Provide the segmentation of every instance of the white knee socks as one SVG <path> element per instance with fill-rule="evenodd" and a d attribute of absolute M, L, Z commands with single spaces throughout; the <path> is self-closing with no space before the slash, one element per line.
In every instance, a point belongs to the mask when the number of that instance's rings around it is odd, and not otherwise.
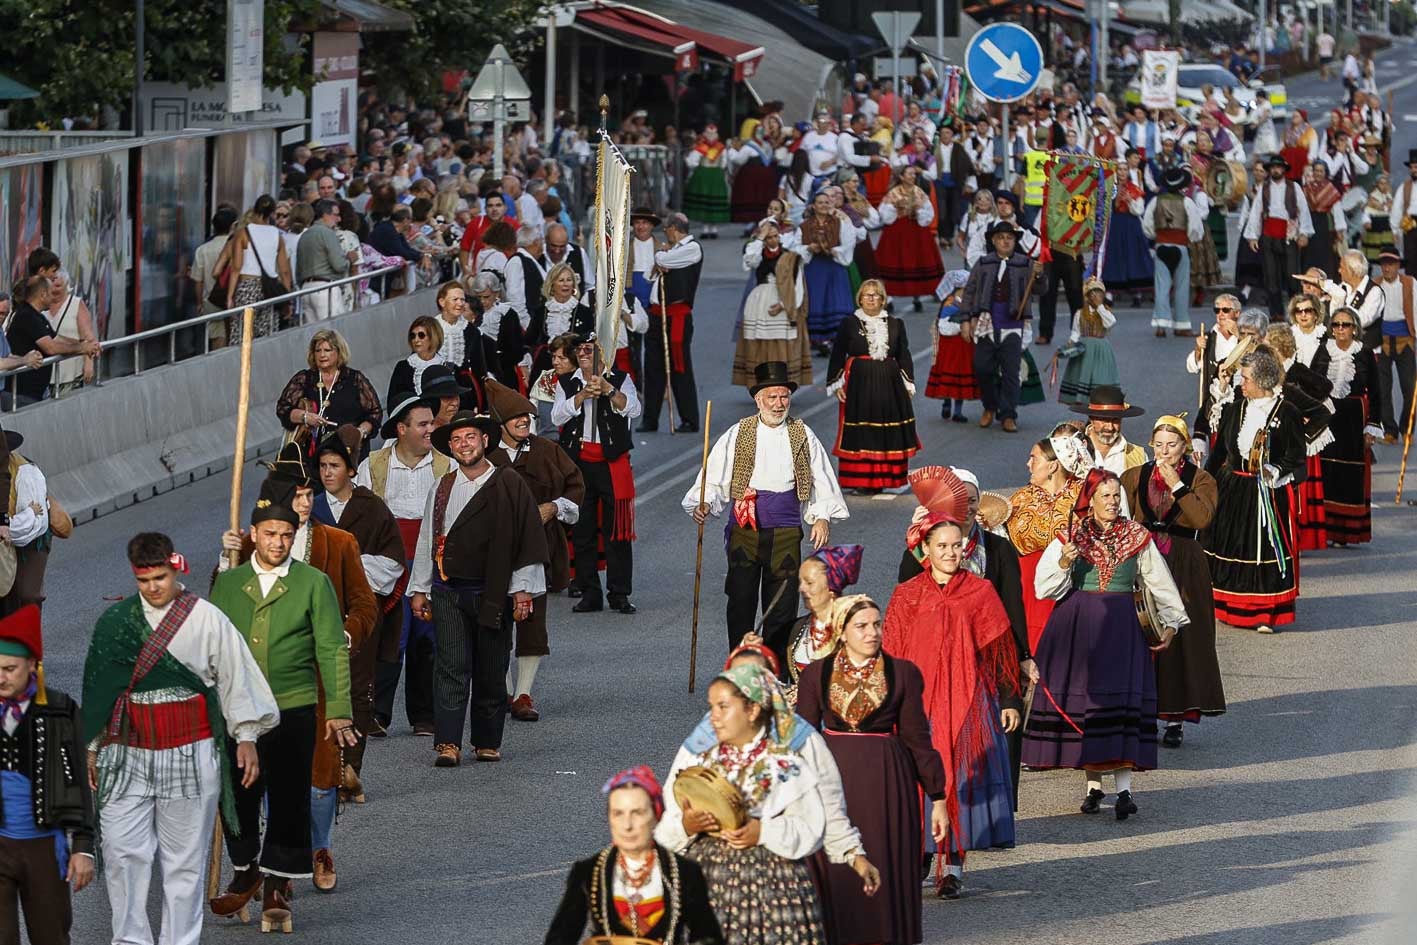
<path fill-rule="evenodd" d="M 1113 772 L 1117 793 L 1128 792 L 1131 790 L 1132 777 L 1133 772 L 1129 769 L 1118 769 Z"/>
<path fill-rule="evenodd" d="M 520 656 L 516 657 L 517 679 L 513 697 L 519 697 L 523 695 L 530 695 L 532 686 L 538 669 L 543 657 L 539 656 Z"/>

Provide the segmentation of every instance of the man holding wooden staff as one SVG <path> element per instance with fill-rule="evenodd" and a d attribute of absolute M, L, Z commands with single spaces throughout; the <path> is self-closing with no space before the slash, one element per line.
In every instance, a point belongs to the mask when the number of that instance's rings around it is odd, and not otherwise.
<path fill-rule="evenodd" d="M 810 526 L 812 546 L 818 550 L 830 541 L 830 522 L 850 516 L 829 457 L 814 433 L 801 419 L 789 418 L 791 397 L 797 385 L 789 379 L 786 362 L 760 363 L 750 390 L 759 412 L 731 426 L 717 441 L 707 456 L 702 505 L 700 501 L 700 477 L 696 477 L 681 505 L 700 524 L 732 503 L 732 516 L 727 524 L 726 619 L 730 650 L 737 647 L 745 634 L 755 629 L 760 603 L 765 612 L 762 635 L 785 665 L 786 634 L 795 617 L 796 601 L 787 584 L 795 580 L 801 562 L 802 522 Z"/>
<path fill-rule="evenodd" d="M 645 408 L 639 432 L 656 432 L 667 382 L 672 391 L 672 405 L 680 421 L 676 432 L 697 432 L 699 428 L 697 394 L 692 365 L 693 308 L 704 257 L 701 245 L 689 234 L 689 222 L 683 213 L 669 214 L 663 226 L 669 245 L 655 253 L 652 300 L 649 310 L 650 325 L 645 337 L 644 368 Z M 665 330 L 668 334 L 666 354 Z"/>
<path fill-rule="evenodd" d="M 252 787 L 261 772 L 256 740 L 276 727 L 280 715 L 276 699 L 240 632 L 219 609 L 187 590 L 180 580 L 189 568 L 166 535 L 151 532 L 135 535 L 126 548 L 138 593 L 106 609 L 95 627 L 84 669 L 83 711 L 91 781 L 97 794 L 107 889 L 112 909 L 113 941 L 152 944 L 154 937 L 148 915 L 148 892 L 155 855 L 162 860 L 163 942 L 194 943 L 200 939 L 208 848 L 219 806 L 224 803 L 227 820 L 234 823 L 233 786 Z M 236 744 L 234 760 L 227 755 L 227 737 Z"/>

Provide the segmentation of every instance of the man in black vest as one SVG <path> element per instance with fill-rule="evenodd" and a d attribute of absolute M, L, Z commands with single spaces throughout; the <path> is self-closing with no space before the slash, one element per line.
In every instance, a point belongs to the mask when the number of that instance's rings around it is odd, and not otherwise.
<path fill-rule="evenodd" d="M 579 277 L 579 283 L 582 293 L 595 288 L 595 271 L 584 248 L 570 241 L 570 236 L 566 227 L 559 223 L 551 223 L 546 226 L 544 250 L 538 261 L 545 271 L 549 272 L 552 267 L 563 262 L 569 264 Z"/>
<path fill-rule="evenodd" d="M 551 414 L 552 423 L 560 427 L 560 445 L 575 461 L 584 479 L 585 493 L 573 531 L 575 586 L 581 590 L 581 599 L 572 610 L 581 613 L 603 610 L 602 593 L 597 567 L 597 535 L 603 536 L 606 564 L 606 590 L 610 608 L 626 615 L 637 612 L 629 597 L 632 591 L 632 542 L 634 538 L 634 482 L 628 454 L 632 446 L 630 422 L 640 414 L 640 403 L 633 380 L 624 372 L 613 369 L 598 377 L 594 370 L 594 341 L 576 338 L 574 354 L 580 370 L 559 377 Z"/>
<path fill-rule="evenodd" d="M 533 492 L 515 471 L 491 465 L 486 455 L 490 439 L 500 437 L 500 425 L 490 416 L 463 411 L 431 434 L 434 448 L 453 457 L 458 467 L 442 477 L 430 492 L 420 530 L 409 588 L 413 612 L 435 624 L 435 767 L 454 767 L 460 765 L 463 727 L 471 701 L 470 739 L 477 761 L 498 762 L 508 708 L 506 673 L 512 645 L 513 621 L 530 617 L 533 597 L 545 591 L 546 540 Z"/>
<path fill-rule="evenodd" d="M 538 258 L 542 255 L 543 243 L 540 228 L 524 222 L 517 231 L 517 252 L 509 259 L 505 271 L 505 299 L 516 312 L 529 346 L 538 343 L 544 330 L 545 318 L 545 302 L 541 293 L 546 273 Z"/>
<path fill-rule="evenodd" d="M 689 233 L 689 222 L 683 213 L 669 214 L 664 227 L 669 246 L 655 253 L 654 281 L 644 359 L 645 401 L 644 419 L 639 428 L 640 432 L 657 432 L 660 408 L 665 394 L 667 367 L 673 394 L 673 406 L 680 420 L 677 432 L 698 432 L 699 416 L 691 353 L 693 330 L 692 310 L 703 263 L 702 247 Z M 667 359 L 665 355 L 664 328 L 666 309 L 669 327 Z"/>
<path fill-rule="evenodd" d="M 1242 238 L 1248 240 L 1251 250 L 1261 253 L 1264 285 L 1270 321 L 1282 321 L 1293 284 L 1292 277 L 1300 273 L 1300 252 L 1306 245 L 1314 230 L 1307 200 L 1299 184 L 1286 178 L 1289 166 L 1285 157 L 1275 154 L 1266 164 L 1268 179 L 1260 184 L 1242 229 Z"/>

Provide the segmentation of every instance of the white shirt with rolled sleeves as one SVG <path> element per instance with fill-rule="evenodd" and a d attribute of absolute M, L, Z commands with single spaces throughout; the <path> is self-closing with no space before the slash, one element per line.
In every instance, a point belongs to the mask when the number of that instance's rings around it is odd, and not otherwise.
<path fill-rule="evenodd" d="M 1262 207 L 1258 197 L 1250 202 L 1250 208 L 1244 226 L 1243 238 L 1247 240 L 1258 240 L 1262 232 L 1264 216 L 1288 220 L 1288 214 L 1286 206 L 1286 189 L 1297 185 L 1285 179 L 1282 186 L 1275 186 L 1272 181 L 1268 187 L 1261 183 L 1258 193 L 1268 192 L 1268 207 Z M 1296 207 L 1298 218 L 1298 236 L 1311 237 L 1314 233 L 1313 223 L 1305 195 L 1300 191 L 1296 196 Z"/>
<path fill-rule="evenodd" d="M 686 268 L 701 262 L 703 258 L 702 246 L 691 236 L 685 236 L 671 247 L 654 253 L 654 265 L 665 270 Z M 652 304 L 659 304 L 658 290 L 659 274 L 654 272 L 649 278 L 655 291 L 651 298 Z"/>
<path fill-rule="evenodd" d="M 551 412 L 551 422 L 559 428 L 572 420 L 582 411 L 575 403 L 574 398 L 566 395 L 563 387 L 558 382 Z M 612 400 L 611 405 L 612 411 L 628 420 L 632 420 L 641 416 L 642 406 L 633 380 L 627 374 L 619 390 L 625 395 L 626 401 L 624 408 L 616 408 Z M 584 412 L 582 432 L 582 442 L 599 443 L 600 437 L 595 422 L 595 411 L 587 408 Z M 581 374 L 582 384 L 586 380 L 583 370 Z"/>
<path fill-rule="evenodd" d="M 788 781 L 774 780 L 761 807 L 749 811 L 749 815 L 761 821 L 759 844 L 783 859 L 800 860 L 822 849 L 826 835 L 828 816 L 816 770 L 801 754 L 790 753 L 798 762 L 799 773 Z M 701 763 L 700 756 L 680 747 L 664 785 L 664 814 L 655 830 L 655 840 L 673 852 L 683 852 L 693 838 L 683 829 L 683 813 L 674 795 L 674 784 L 681 771 Z"/>
<path fill-rule="evenodd" d="M 805 150 L 809 159 L 809 172 L 813 177 L 818 177 L 836 169 L 838 165 L 838 135 L 830 131 L 824 134 L 812 130 L 803 136 L 800 146 L 800 150 Z"/>
<path fill-rule="evenodd" d="M 383 556 L 361 553 L 361 561 L 367 582 L 374 593 L 380 595 L 389 595 L 405 570 L 405 563 Z M 341 520 L 347 504 L 326 491 L 325 497 L 337 526 Z"/>
<path fill-rule="evenodd" d="M 1324 281 L 1322 287 L 1329 297 L 1332 307 L 1346 306 L 1355 308 L 1358 313 L 1361 328 L 1367 328 L 1384 317 L 1385 305 L 1385 293 L 1378 284 L 1366 277 L 1355 287 L 1343 282 Z M 1353 302 L 1366 287 L 1368 290 L 1360 306 L 1354 306 Z"/>
<path fill-rule="evenodd" d="M 517 313 L 523 329 L 527 329 L 530 323 L 530 312 L 527 305 L 524 263 L 518 261 L 518 257 L 531 261 L 540 272 L 544 280 L 546 273 L 540 262 L 522 247 L 507 263 L 504 273 L 506 288 L 506 300 Z"/>
<path fill-rule="evenodd" d="M 435 488 L 429 492 L 424 510 L 413 564 L 412 573 L 407 592 L 409 596 L 417 593 L 428 594 L 432 586 L 434 564 L 432 555 L 434 505 L 437 493 Z M 451 474 L 456 476 L 445 511 L 444 520 L 445 529 L 451 528 L 467 504 L 498 472 L 499 467 L 489 464 L 487 470 L 471 480 L 460 468 L 455 468 Z M 513 570 L 507 591 L 509 595 L 524 591 L 534 597 L 546 594 L 545 563 L 538 562 Z"/>
<path fill-rule="evenodd" d="M 44 475 L 34 463 L 26 463 L 18 467 L 14 484 L 16 497 L 15 512 L 10 518 L 10 541 L 17 547 L 25 547 L 43 536 L 49 528 L 47 485 Z M 37 506 L 41 510 L 37 513 L 33 506 Z"/>
<path fill-rule="evenodd" d="M 788 423 L 784 422 L 775 428 L 763 423 L 758 424 L 753 471 L 748 486 L 758 491 L 785 492 L 793 490 L 796 482 L 788 436 Z M 810 427 L 804 427 L 810 456 L 809 462 L 813 479 L 812 490 L 803 510 L 803 519 L 809 526 L 820 520 L 841 521 L 849 517 L 849 511 L 827 454 Z M 721 435 L 710 451 L 706 469 L 704 502 L 715 517 L 731 502 L 730 494 L 737 437 L 741 423 L 737 423 Z M 700 486 L 696 478 L 680 503 L 686 512 L 692 513 L 699 505 Z"/>

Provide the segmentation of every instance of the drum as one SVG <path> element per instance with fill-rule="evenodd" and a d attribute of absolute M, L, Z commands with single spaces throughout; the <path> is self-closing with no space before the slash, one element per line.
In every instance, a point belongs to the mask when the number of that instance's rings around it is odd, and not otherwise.
<path fill-rule="evenodd" d="M 1163 643 L 1162 632 L 1165 628 L 1159 616 L 1159 609 L 1154 597 L 1148 588 L 1143 584 L 1134 593 L 1137 616 L 1149 648 L 1159 646 Z"/>
<path fill-rule="evenodd" d="M 703 766 L 692 766 L 681 771 L 675 781 L 674 795 L 681 808 L 691 807 L 712 814 L 717 820 L 722 830 L 735 830 L 745 825 L 748 819 L 747 805 L 741 791 L 718 772 Z"/>
<path fill-rule="evenodd" d="M 1204 190 L 1211 201 L 1231 209 L 1238 207 L 1248 191 L 1248 174 L 1244 165 L 1238 162 L 1215 160 L 1207 167 L 1204 177 Z"/>

